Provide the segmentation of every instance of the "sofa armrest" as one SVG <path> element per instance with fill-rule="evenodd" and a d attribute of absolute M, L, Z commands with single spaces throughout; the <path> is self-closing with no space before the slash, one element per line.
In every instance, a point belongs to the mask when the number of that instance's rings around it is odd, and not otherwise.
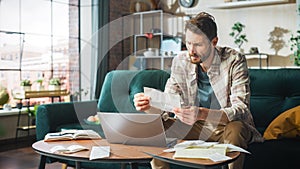
<path fill-rule="evenodd" d="M 47 133 L 52 132 L 56 132 L 63 126 L 72 125 L 76 126 L 81 125 L 82 122 L 84 118 L 86 118 L 91 115 L 95 115 L 97 111 L 97 105 L 96 101 L 86 101 L 82 102 L 72 102 L 56 103 L 40 105 L 37 110 L 36 119 L 36 139 L 38 140 L 42 140 Z"/>

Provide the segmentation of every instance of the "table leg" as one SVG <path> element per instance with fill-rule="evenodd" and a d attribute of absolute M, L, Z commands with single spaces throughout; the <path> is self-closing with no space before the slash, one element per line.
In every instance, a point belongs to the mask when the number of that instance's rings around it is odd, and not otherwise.
<path fill-rule="evenodd" d="M 130 169 L 138 169 L 138 163 L 129 163 L 130 167 Z"/>
<path fill-rule="evenodd" d="M 39 169 L 45 169 L 46 161 L 46 156 L 42 155 L 40 157 Z"/>
<path fill-rule="evenodd" d="M 262 62 L 261 59 L 262 61 L 261 55 L 260 53 L 259 56 L 259 67 L 261 70 L 262 66 Z"/>
<path fill-rule="evenodd" d="M 126 169 L 127 167 L 126 168 L 127 164 L 129 164 L 129 168 L 132 169 L 138 169 L 138 165 L 139 167 L 138 163 L 121 163 L 121 169 Z"/>
<path fill-rule="evenodd" d="M 76 169 L 81 169 L 81 165 L 79 161 L 75 161 L 75 165 Z"/>
<path fill-rule="evenodd" d="M 126 169 L 127 163 L 121 163 L 121 169 Z"/>
<path fill-rule="evenodd" d="M 220 168 L 224 169 L 228 169 L 228 164 L 224 165 Z"/>

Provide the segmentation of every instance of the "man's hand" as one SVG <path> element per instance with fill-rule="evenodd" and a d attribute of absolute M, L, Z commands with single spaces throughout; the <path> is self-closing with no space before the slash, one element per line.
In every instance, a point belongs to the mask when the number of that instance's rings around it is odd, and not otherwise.
<path fill-rule="evenodd" d="M 173 111 L 179 120 L 189 125 L 193 125 L 198 119 L 198 110 L 200 110 L 196 107 L 192 106 L 193 107 L 183 108 L 174 108 Z"/>
<path fill-rule="evenodd" d="M 138 93 L 134 95 L 134 104 L 136 108 L 137 111 L 145 111 L 149 109 L 150 109 L 150 97 L 144 95 L 144 93 Z"/>
<path fill-rule="evenodd" d="M 226 125 L 229 121 L 228 117 L 227 116 L 223 111 L 219 110 L 208 109 L 203 107 L 199 107 L 191 106 L 193 107 L 185 108 L 174 108 L 173 110 L 176 115 L 178 119 L 185 123 L 189 125 L 193 125 L 196 121 L 200 120 L 204 121 L 208 121 Z"/>

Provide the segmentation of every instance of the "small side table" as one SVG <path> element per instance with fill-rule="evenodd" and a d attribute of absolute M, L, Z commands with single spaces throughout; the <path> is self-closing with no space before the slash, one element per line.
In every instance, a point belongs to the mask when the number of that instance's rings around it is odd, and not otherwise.
<path fill-rule="evenodd" d="M 259 59 L 259 67 L 261 70 L 262 66 L 262 59 L 266 59 L 266 65 L 268 68 L 269 64 L 269 55 L 265 53 L 245 53 L 245 55 L 246 59 L 250 59 L 257 58 Z"/>
<path fill-rule="evenodd" d="M 17 103 L 17 107 L 19 110 L 17 124 L 16 131 L 16 135 L 15 139 L 17 140 L 19 130 L 20 131 L 25 131 L 29 132 L 27 133 L 28 137 L 30 133 L 30 130 L 34 129 L 37 127 L 35 125 L 31 125 L 31 121 L 32 117 L 31 116 L 30 103 L 30 99 L 32 98 L 36 98 L 49 97 L 53 100 L 50 101 L 54 102 L 54 98 L 57 97 L 59 98 L 59 102 L 61 102 L 61 96 L 65 96 L 69 95 L 69 92 L 65 89 L 61 90 L 48 90 L 34 91 L 30 91 L 18 90 L 12 91 L 12 96 L 13 94 L 14 99 L 19 100 L 19 103 Z M 27 125 L 25 126 L 21 126 L 20 124 L 20 120 L 22 111 L 23 103 L 22 105 L 22 100 L 26 100 L 27 112 L 28 118 Z"/>
<path fill-rule="evenodd" d="M 21 99 L 19 103 L 17 103 L 17 107 L 19 110 L 17 122 L 16 133 L 15 139 L 17 140 L 18 135 L 18 131 L 27 131 L 27 136 L 31 135 L 30 134 L 30 130 L 35 129 L 36 127 L 35 125 L 31 125 L 31 118 L 32 120 L 31 111 L 29 107 L 27 110 L 27 114 L 28 112 L 27 119 L 28 117 L 27 122 L 27 126 L 20 126 L 20 122 L 22 111 L 23 105 Z"/>

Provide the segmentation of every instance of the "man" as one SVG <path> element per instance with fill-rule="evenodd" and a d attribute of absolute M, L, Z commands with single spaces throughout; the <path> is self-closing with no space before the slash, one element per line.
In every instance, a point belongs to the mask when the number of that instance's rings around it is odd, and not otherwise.
<path fill-rule="evenodd" d="M 248 144 L 255 141 L 262 141 L 262 137 L 255 128 L 249 108 L 250 95 L 249 78 L 245 56 L 230 48 L 226 47 L 217 47 L 218 38 L 217 35 L 217 27 L 213 16 L 205 12 L 201 12 L 196 16 L 188 21 L 185 26 L 185 38 L 188 53 L 176 56 L 173 60 L 171 71 L 171 75 L 167 82 L 164 92 L 180 94 L 182 107 L 173 109 L 177 119 L 173 120 L 166 114 L 163 115 L 164 123 L 167 135 L 185 139 L 198 139 L 210 141 L 215 141 L 232 144 L 246 149 Z M 134 103 L 137 110 L 149 113 L 155 113 L 156 110 L 149 104 L 151 98 L 147 97 L 142 93 L 135 94 Z M 242 154 L 234 163 L 230 164 L 229 168 L 243 168 L 244 154 Z M 168 164 L 158 160 L 153 160 L 151 164 L 153 168 L 169 168 Z"/>

